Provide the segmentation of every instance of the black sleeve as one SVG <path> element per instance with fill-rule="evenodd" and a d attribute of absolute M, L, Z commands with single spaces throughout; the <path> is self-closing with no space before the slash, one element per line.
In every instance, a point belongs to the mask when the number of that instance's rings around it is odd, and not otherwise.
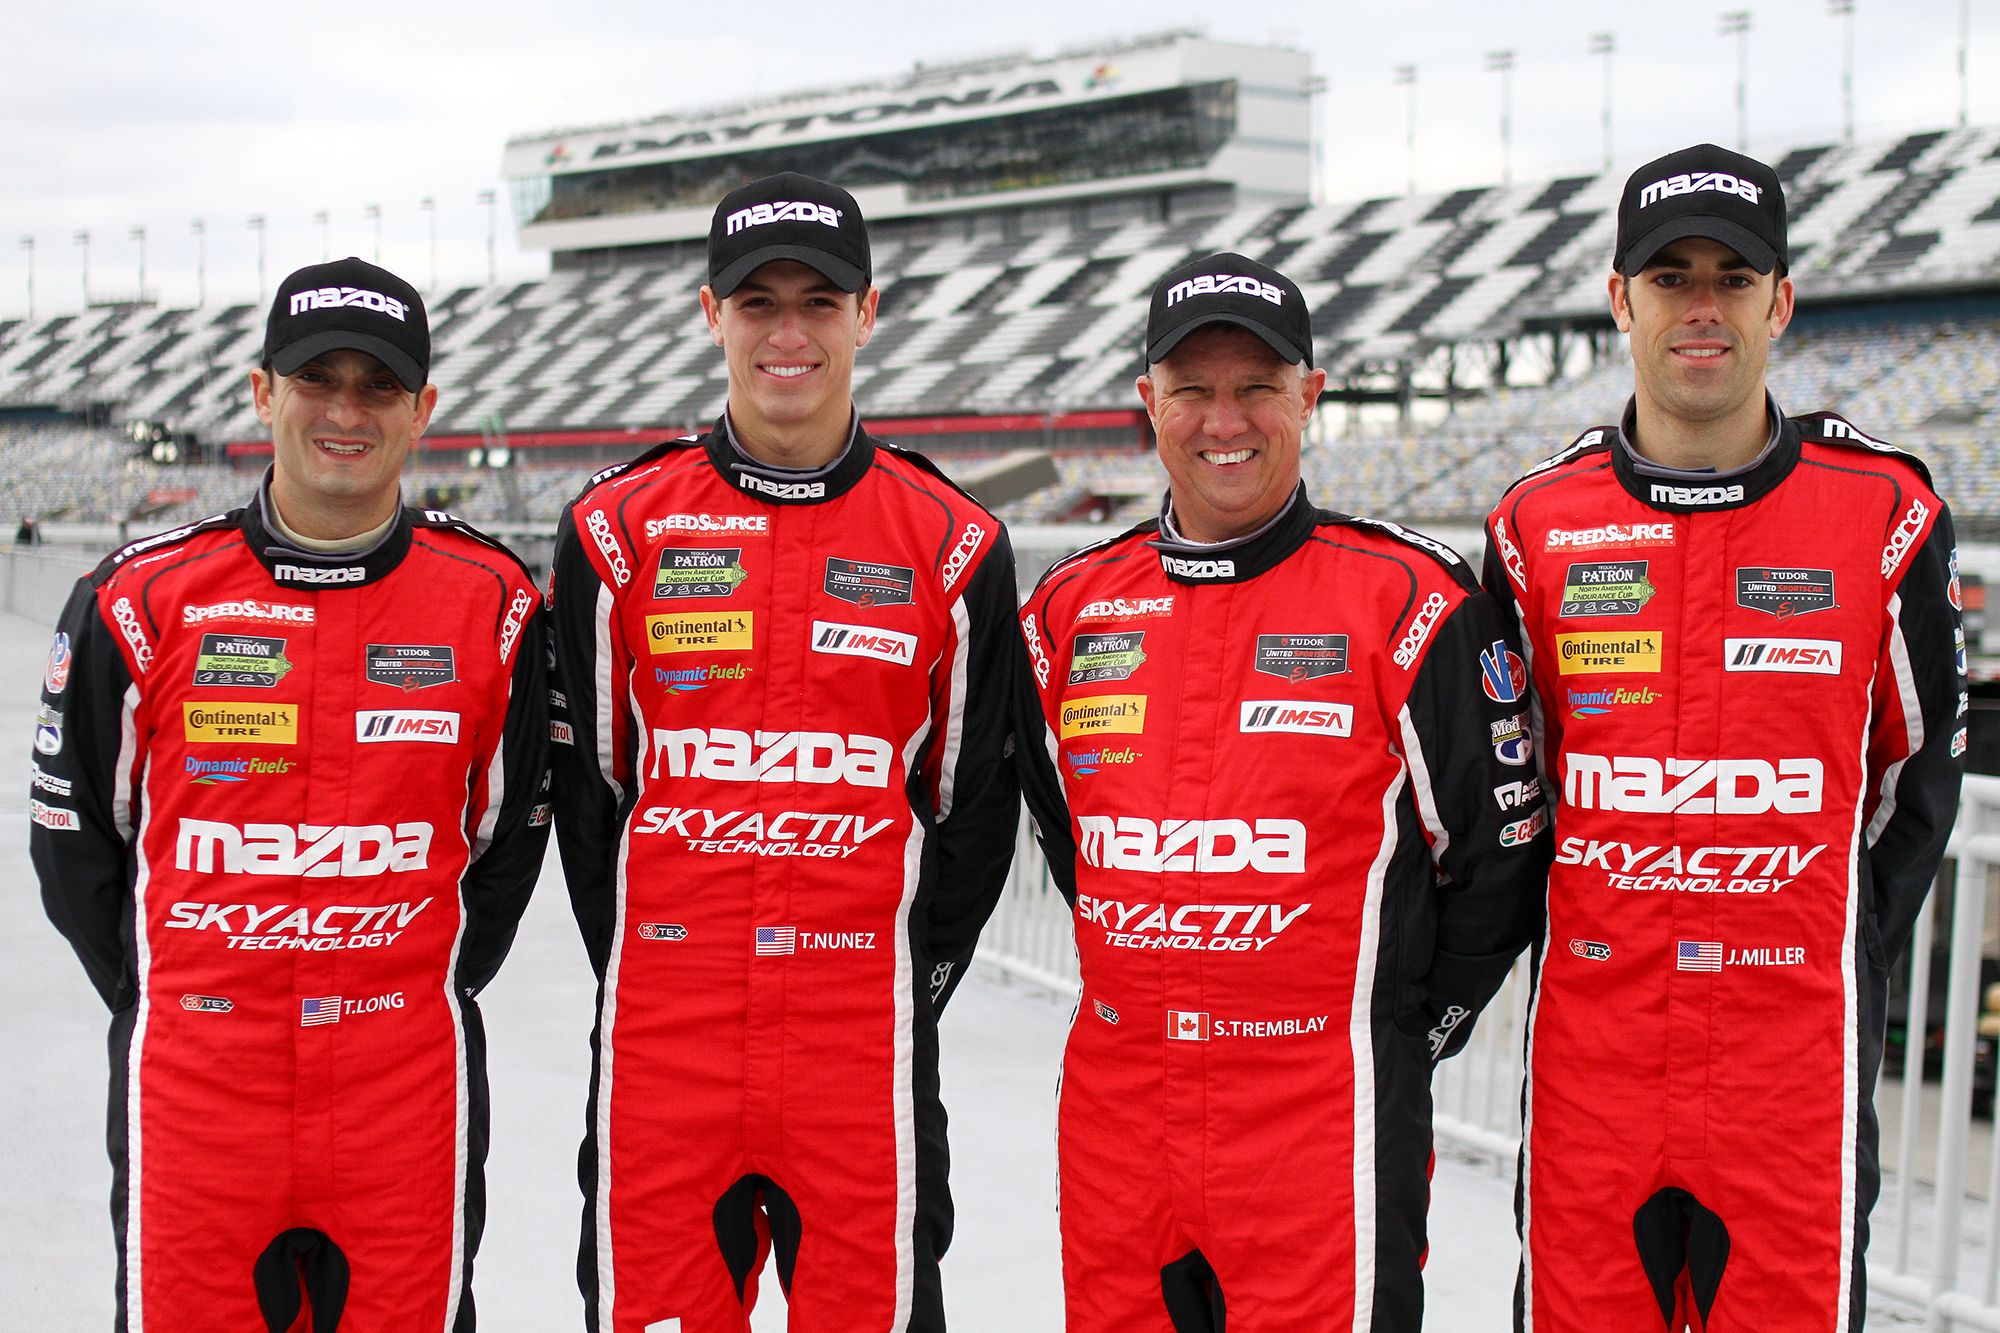
<path fill-rule="evenodd" d="M 938 774 L 939 816 L 936 825 L 938 872 L 926 919 L 933 1007 L 941 1011 L 971 960 L 979 933 L 999 900 L 1011 864 L 1019 816 L 1019 786 L 1007 753 L 1011 743 L 1009 684 L 1020 672 L 1014 561 L 1003 529 L 962 593 L 966 618 L 966 661 L 962 701 L 952 699 L 956 686 L 948 680 L 934 695 L 963 705 L 955 764 L 947 754 L 938 761 L 951 766 Z"/>
<path fill-rule="evenodd" d="M 1949 511 L 1941 509 L 1925 544 L 1912 556 L 1890 604 L 1883 658 L 1876 668 L 1867 781 L 1869 800 L 1876 802 L 1866 832 L 1875 919 L 1888 962 L 1900 956 L 1939 867 L 1958 807 L 1968 723 L 1963 632 L 1957 594 L 1955 539 Z"/>
<path fill-rule="evenodd" d="M 132 832 L 137 823 L 136 793 L 121 789 L 120 758 L 137 691 L 111 628 L 102 619 L 91 579 L 79 580 L 59 620 L 58 631 L 68 642 L 67 679 L 58 681 L 54 665 L 45 679 L 36 729 L 29 846 L 47 915 L 75 950 L 98 994 L 114 1009 L 130 1004 L 137 994 L 131 934 Z"/>
<path fill-rule="evenodd" d="M 1454 1053 L 1469 1038 L 1473 1019 L 1502 984 L 1516 956 L 1533 941 L 1541 926 L 1552 847 L 1546 804 L 1532 759 L 1526 682 L 1510 671 L 1508 653 L 1519 651 L 1492 598 L 1475 592 L 1444 622 L 1417 672 L 1405 714 L 1414 752 L 1409 755 L 1420 817 L 1430 835 L 1437 870 L 1435 950 L 1423 984 L 1425 1017 L 1434 1060 Z M 1481 682 L 1494 672 L 1491 693 Z"/>
<path fill-rule="evenodd" d="M 632 758 L 616 716 L 622 698 L 615 684 L 609 698 L 600 698 L 599 679 L 625 680 L 615 618 L 600 612 L 599 600 L 608 593 L 580 544 L 571 512 L 564 512 L 552 556 L 550 630 L 554 654 L 553 688 L 564 704 L 552 711 L 550 748 L 554 778 L 556 836 L 572 906 L 590 960 L 601 980 L 608 965 L 615 919 L 619 825 L 627 795 Z M 612 735 L 601 735 L 600 708 L 610 720 Z M 600 620 L 608 629 L 609 646 L 599 645 Z"/>
<path fill-rule="evenodd" d="M 488 773 L 489 782 L 498 784 L 500 800 L 490 831 L 475 830 L 474 858 L 466 870 L 463 891 L 467 920 L 460 953 L 458 982 L 464 994 L 473 995 L 490 982 L 506 956 L 541 870 L 549 834 L 547 624 L 539 605 L 529 615 L 515 642 L 507 710 L 499 745 L 497 771 Z"/>
<path fill-rule="evenodd" d="M 1032 601 L 1018 628 L 1027 655 L 1010 686 L 1015 736 L 1014 761 L 1020 783 L 1052 881 L 1073 909 L 1076 901 L 1075 864 L 1077 852 L 1068 805 L 1054 756 L 1054 740 L 1048 724 L 1041 691 L 1050 688 L 1051 660 L 1049 656 L 1050 631 L 1046 621 L 1046 604 Z"/>

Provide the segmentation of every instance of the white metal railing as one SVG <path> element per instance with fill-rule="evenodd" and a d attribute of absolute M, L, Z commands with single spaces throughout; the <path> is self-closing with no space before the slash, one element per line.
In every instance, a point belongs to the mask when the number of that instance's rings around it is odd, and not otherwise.
<path fill-rule="evenodd" d="M 1874 1212 L 1868 1277 L 1872 1295 L 1917 1308 L 1933 1333 L 1970 1328 L 2000 1333 L 2000 1145 L 1991 1148 L 1983 1202 L 1968 1196 L 1968 1145 L 1975 1131 L 1972 1102 L 1980 981 L 1990 876 L 2000 865 L 2000 777 L 1968 776 L 1941 883 L 1952 886 L 1948 908 L 1944 892 L 1933 891 L 1916 925 L 1900 1086 L 1878 1080 L 1877 1098 L 1898 1097 L 1901 1111 L 1893 1141 L 1883 1143 L 1884 1196 Z M 1521 960 L 1484 1013 L 1464 1051 L 1438 1068 L 1434 1081 L 1434 1124 L 1438 1138 L 1509 1168 L 1518 1155 L 1521 1127 L 1519 1100 L 1528 992 L 1526 959 Z M 1053 886 L 1028 821 L 1023 820 L 1012 877 L 980 942 L 980 959 L 1073 1001 L 1079 986 L 1071 913 Z M 1926 1124 L 1923 1079 L 1933 945 L 1942 928 L 1950 940 L 1944 1068 L 1935 1116 Z M 1921 1169 L 1926 1149 L 1935 1149 L 1935 1170 L 1927 1182 Z"/>

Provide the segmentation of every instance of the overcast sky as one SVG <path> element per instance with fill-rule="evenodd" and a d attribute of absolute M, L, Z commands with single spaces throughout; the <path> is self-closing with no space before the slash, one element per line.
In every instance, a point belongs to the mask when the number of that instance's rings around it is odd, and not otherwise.
<path fill-rule="evenodd" d="M 686 5 L 667 0 L 573 0 L 561 6 L 497 0 L 474 6 L 356 0 L 328 9 L 219 0 L 204 5 L 0 0 L 0 180 L 0 316 L 25 311 L 31 251 L 38 314 L 81 307 L 85 253 L 94 296 L 135 293 L 144 226 L 148 286 L 167 304 L 193 304 L 197 293 L 195 219 L 205 219 L 209 301 L 251 299 L 257 290 L 255 214 L 267 219 L 269 281 L 322 255 L 316 211 L 326 210 L 333 253 L 372 253 L 375 233 L 364 206 L 381 205 L 382 261 L 424 286 L 431 276 L 425 196 L 435 199 L 440 282 L 484 279 L 486 222 L 479 191 L 500 191 L 498 257 L 502 277 L 545 273 L 545 255 L 517 250 L 498 166 L 507 137 L 899 72 L 912 64 L 1018 49 L 1044 56 L 1076 44 L 1184 25 L 1216 38 L 1302 46 L 1327 84 L 1319 118 L 1327 197 L 1357 199 L 1404 189 L 1406 92 L 1391 81 L 1397 64 L 1417 66 L 1416 175 L 1423 191 L 1498 180 L 1501 77 L 1485 69 L 1487 51 L 1513 47 L 1513 172 L 1517 180 L 1598 166 L 1604 59 L 1586 53 L 1591 32 L 1615 34 L 1614 157 L 1620 170 L 1698 139 L 1735 143 L 1736 39 L 1716 32 L 1723 7 L 1750 6 L 1748 121 L 1753 152 L 1839 138 L 1844 27 L 1822 0 L 1720 0 L 1679 8 L 1571 0 L 1416 0 L 1394 4 L 1318 0 L 1176 1 L 1120 7 L 1128 26 L 1112 27 L 1109 8 L 1058 0 L 1014 0 L 1006 29 L 973 18 L 1002 8 L 856 0 L 824 5 Z M 1954 126 L 1959 113 L 1960 5 L 1972 8 L 1970 119 L 2000 121 L 2000 5 L 1982 0 L 1854 0 L 1856 119 L 1861 138 Z"/>

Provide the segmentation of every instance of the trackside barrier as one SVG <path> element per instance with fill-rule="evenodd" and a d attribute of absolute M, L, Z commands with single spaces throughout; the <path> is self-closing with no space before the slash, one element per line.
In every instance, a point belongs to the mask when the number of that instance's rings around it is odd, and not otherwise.
<path fill-rule="evenodd" d="M 1950 944 L 1943 1081 L 1934 1122 L 1925 1125 L 1922 1035 L 1905 1042 L 1901 1084 L 1878 1080 L 1877 1101 L 1896 1096 L 1902 1108 L 1895 1142 L 1883 1142 L 1884 1194 L 1874 1213 L 1867 1272 L 1872 1295 L 1922 1311 L 1932 1333 L 1971 1329 L 2000 1332 L 2000 1144 L 1992 1150 L 1983 1203 L 1967 1197 L 1968 1141 L 1973 1133 L 1972 1096 L 1981 958 L 1990 876 L 2000 864 L 2000 777 L 1968 776 L 1941 883 L 1954 886 L 1948 910 L 1942 890 L 1932 893 L 1915 929 L 1907 1030 L 1912 1035 L 1927 1032 L 1931 953 L 1939 929 L 1948 930 Z M 1526 959 L 1521 960 L 1484 1013 L 1464 1051 L 1438 1068 L 1433 1086 L 1435 1131 L 1440 1141 L 1489 1159 L 1496 1170 L 1513 1170 L 1521 1131 L 1519 1100 L 1528 992 Z M 1051 880 L 1026 818 L 1017 837 L 1014 871 L 979 945 L 980 960 L 1054 992 L 1060 1002 L 1074 1003 L 1079 986 L 1071 913 Z M 1935 1147 L 1935 1186 L 1918 1179 L 1925 1147 Z M 1968 1227 L 1968 1201 L 1983 1225 Z"/>
<path fill-rule="evenodd" d="M 0 560 L 0 610 L 25 617 L 51 627 L 55 624 L 77 578 L 89 573 L 98 563 L 99 557 L 81 554 L 73 550 L 53 550 L 46 548 L 16 548 L 0 552 L 5 558 Z"/>

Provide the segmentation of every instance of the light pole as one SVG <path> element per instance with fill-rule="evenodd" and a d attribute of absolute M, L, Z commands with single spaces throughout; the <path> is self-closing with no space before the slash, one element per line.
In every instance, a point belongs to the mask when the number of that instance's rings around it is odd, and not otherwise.
<path fill-rule="evenodd" d="M 266 217 L 262 213 L 248 217 L 247 226 L 257 234 L 257 265 L 259 300 L 260 306 L 266 300 Z"/>
<path fill-rule="evenodd" d="M 206 306 L 206 228 L 204 219 L 194 219 L 191 223 L 191 231 L 197 240 L 197 273 L 198 291 L 197 308 Z"/>
<path fill-rule="evenodd" d="M 34 284 L 36 239 L 33 235 L 23 235 L 19 241 L 19 246 L 28 253 L 27 284 L 27 319 L 31 324 L 35 317 L 35 288 Z"/>
<path fill-rule="evenodd" d="M 1723 12 L 1719 17 L 1719 35 L 1737 37 L 1738 55 L 1736 89 L 1737 119 L 1737 152 L 1747 153 L 1747 38 L 1751 28 L 1752 12 L 1746 9 Z"/>
<path fill-rule="evenodd" d="M 87 229 L 80 229 L 73 236 L 74 243 L 82 249 L 82 287 L 84 302 L 86 309 L 90 303 L 89 270 L 89 249 L 92 233 Z"/>
<path fill-rule="evenodd" d="M 1968 124 L 1969 94 L 1968 57 L 1970 33 L 1970 0 L 1960 0 L 1959 15 L 1958 70 L 1960 94 L 1960 102 L 1958 116 L 1958 127 L 1962 129 Z"/>
<path fill-rule="evenodd" d="M 1489 72 L 1498 72 L 1501 77 L 1500 135 L 1502 158 L 1502 186 L 1511 185 L 1511 74 L 1515 66 L 1517 52 L 1512 48 L 1487 52 L 1486 67 Z"/>
<path fill-rule="evenodd" d="M 1855 55 L 1854 32 L 1854 0 L 1828 0 L 1828 11 L 1831 16 L 1844 18 L 1843 63 L 1842 89 L 1844 122 L 1844 143 L 1850 146 L 1854 143 L 1854 67 Z"/>
<path fill-rule="evenodd" d="M 330 218 L 328 210 L 324 209 L 315 210 L 313 220 L 320 228 L 322 235 L 322 263 L 328 262 L 330 258 Z"/>
<path fill-rule="evenodd" d="M 143 224 L 130 227 L 129 238 L 137 243 L 139 248 L 138 277 L 139 303 L 144 305 L 146 297 L 146 252 L 147 230 Z"/>
<path fill-rule="evenodd" d="M 380 205 L 376 203 L 364 204 L 363 213 L 364 219 L 373 221 L 374 244 L 372 258 L 372 262 L 379 264 L 381 256 L 381 236 L 382 230 Z"/>
<path fill-rule="evenodd" d="M 419 209 L 427 215 L 429 227 L 429 284 L 427 290 L 434 294 L 437 290 L 437 226 L 435 200 L 433 196 L 426 196 L 419 200 Z"/>
<path fill-rule="evenodd" d="M 1406 147 L 1407 193 L 1413 196 L 1416 192 L 1416 164 L 1415 141 L 1417 66 L 1411 62 L 1395 66 L 1393 72 L 1394 84 L 1408 88 L 1406 103 Z"/>
<path fill-rule="evenodd" d="M 483 189 L 478 192 L 478 202 L 485 207 L 487 214 L 486 248 L 487 252 L 487 281 L 489 286 L 497 282 L 496 253 L 495 209 L 497 195 L 494 189 Z"/>
<path fill-rule="evenodd" d="M 1612 108 L 1613 86 L 1613 57 L 1616 47 L 1615 33 L 1607 32 L 1591 33 L 1588 40 L 1588 54 L 1603 57 L 1603 92 L 1601 114 L 1601 123 L 1603 147 L 1603 171 L 1610 172 L 1613 164 L 1613 115 Z"/>

